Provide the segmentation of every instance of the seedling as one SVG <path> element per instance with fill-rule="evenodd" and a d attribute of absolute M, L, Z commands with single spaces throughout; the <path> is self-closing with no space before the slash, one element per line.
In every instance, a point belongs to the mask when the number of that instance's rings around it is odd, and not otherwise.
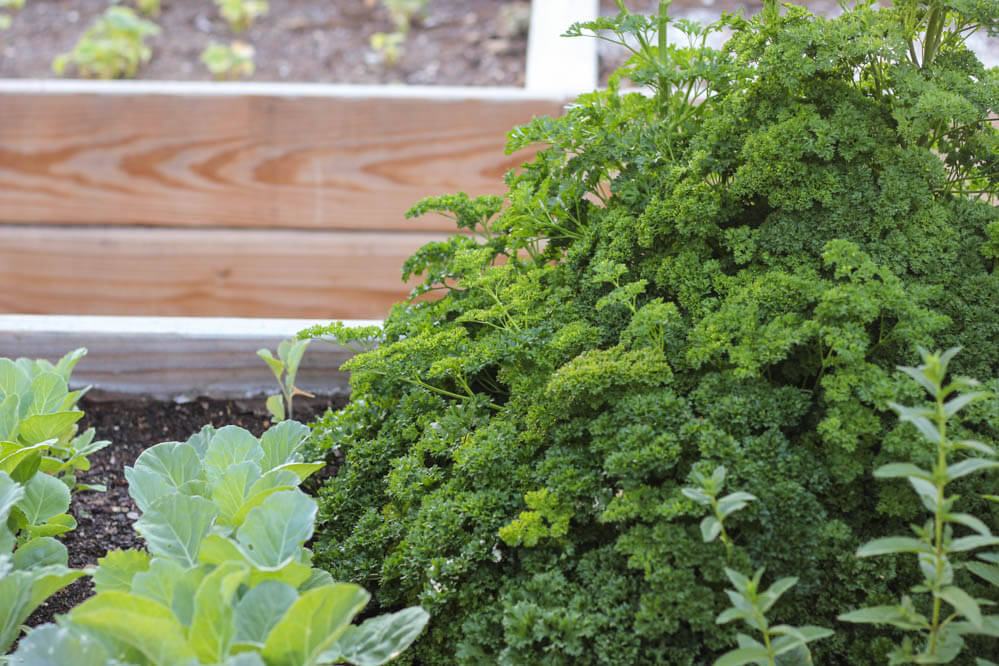
<path fill-rule="evenodd" d="M 0 14 L 0 30 L 6 30 L 11 26 L 13 18 L 12 14 L 23 8 L 26 0 L 0 0 L 0 10 L 6 10 L 11 13 L 6 13 Z"/>
<path fill-rule="evenodd" d="M 428 4 L 428 0 L 382 0 L 383 5 L 389 14 L 390 18 L 398 31 L 403 33 L 407 32 L 413 20 L 416 16 L 421 14 Z"/>
<path fill-rule="evenodd" d="M 301 360 L 310 341 L 305 340 L 282 341 L 278 347 L 278 358 L 274 357 L 271 351 L 265 348 L 258 350 L 257 354 L 266 362 L 274 374 L 282 393 L 267 397 L 266 405 L 275 422 L 291 419 L 293 412 L 293 399 L 295 395 L 314 396 L 294 386 L 295 379 Z"/>
<path fill-rule="evenodd" d="M 387 66 L 395 66 L 404 54 L 404 45 L 408 31 L 414 18 L 423 12 L 426 7 L 428 0 L 382 0 L 382 4 L 388 13 L 395 28 L 393 32 L 378 32 L 371 35 L 370 44 L 373 50 L 380 55 Z"/>
<path fill-rule="evenodd" d="M 135 0 L 135 5 L 140 12 L 145 15 L 154 17 L 159 16 L 161 11 L 160 0 Z"/>
<path fill-rule="evenodd" d="M 681 489 L 683 495 L 703 506 L 712 508 L 712 515 L 706 516 L 699 525 L 704 543 L 709 543 L 719 537 L 725 547 L 727 563 L 731 563 L 732 544 L 724 527 L 724 521 L 728 516 L 745 507 L 749 502 L 758 500 L 755 496 L 747 492 L 739 491 L 725 496 L 720 499 L 717 497 L 724 486 L 726 471 L 725 466 L 718 466 L 709 477 L 696 470 L 692 473 L 695 479 L 700 484 L 700 488 L 688 487 Z"/>
<path fill-rule="evenodd" d="M 59 55 L 53 62 L 53 72 L 62 76 L 69 65 L 74 65 L 81 76 L 89 78 L 109 79 L 134 77 L 139 66 L 147 62 L 152 56 L 151 48 L 144 43 L 145 38 L 157 35 L 161 32 L 156 24 L 141 18 L 131 8 L 120 6 L 111 6 L 84 34 L 71 52 Z"/>
<path fill-rule="evenodd" d="M 251 77 L 255 71 L 254 60 L 255 49 L 251 45 L 241 41 L 235 41 L 228 45 L 213 43 L 201 53 L 201 60 L 213 75 L 216 80 L 234 80 L 241 77 Z"/>
<path fill-rule="evenodd" d="M 220 14 L 229 24 L 233 32 L 243 32 L 250 28 L 254 21 L 269 12 L 269 4 L 264 0 L 215 0 Z"/>
<path fill-rule="evenodd" d="M 371 35 L 370 40 L 371 47 L 382 59 L 388 67 L 395 66 L 401 58 L 404 52 L 404 45 L 406 37 L 405 33 L 396 31 L 389 33 L 378 32 Z"/>

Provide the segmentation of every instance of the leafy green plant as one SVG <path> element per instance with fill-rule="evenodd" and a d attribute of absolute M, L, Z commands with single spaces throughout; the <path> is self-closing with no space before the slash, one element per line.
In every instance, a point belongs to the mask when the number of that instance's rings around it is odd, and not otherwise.
<path fill-rule="evenodd" d="M 429 0 L 380 0 L 395 27 L 392 32 L 377 32 L 371 35 L 369 41 L 371 48 L 380 55 L 388 66 L 396 65 L 404 53 L 404 46 L 408 32 L 414 18 L 422 14 Z"/>
<path fill-rule="evenodd" d="M 159 16 L 161 9 L 161 4 L 160 0 L 135 0 L 136 7 L 142 14 L 153 17 Z"/>
<path fill-rule="evenodd" d="M 344 663 L 377 666 L 397 656 L 422 630 L 429 616 L 421 608 L 412 608 L 350 624 L 370 596 L 357 585 L 333 582 L 328 573 L 310 567 L 311 553 L 304 545 L 312 535 L 317 503 L 298 489 L 298 484 L 323 464 L 302 462 L 299 450 L 309 428 L 292 421 L 283 421 L 257 438 L 242 428 L 206 426 L 186 442 L 165 442 L 145 450 L 126 472 L 130 493 L 143 514 L 134 527 L 146 540 L 148 551 L 115 551 L 102 558 L 93 574 L 97 594 L 72 610 L 59 625 L 46 625 L 26 635 L 12 659 L 14 663 L 30 663 L 49 654 L 75 655 L 69 663 L 85 666 L 109 663 L 154 664 L 304 665 Z"/>
<path fill-rule="evenodd" d="M 58 75 L 63 75 L 71 64 L 82 77 L 104 79 L 133 78 L 140 66 L 150 60 L 152 52 L 145 39 L 159 34 L 161 29 L 157 25 L 140 17 L 129 7 L 112 5 L 89 27 L 71 52 L 57 56 L 53 62 L 53 71 Z"/>
<path fill-rule="evenodd" d="M 718 494 L 723 490 L 726 474 L 725 466 L 717 466 L 709 477 L 697 470 L 693 470 L 693 478 L 700 485 L 696 487 L 686 487 L 681 489 L 682 494 L 700 505 L 710 507 L 712 513 L 704 518 L 699 525 L 704 543 L 709 543 L 719 537 L 725 548 L 727 564 L 732 565 L 732 545 L 724 526 L 724 520 L 757 499 L 754 495 L 743 491 L 731 493 L 719 499 Z"/>
<path fill-rule="evenodd" d="M 270 5 L 264 0 L 214 0 L 220 14 L 228 23 L 233 32 L 243 32 L 249 29 L 256 19 L 267 14 Z"/>
<path fill-rule="evenodd" d="M 36 608 L 57 591 L 85 574 L 67 567 L 68 557 L 66 546 L 50 536 L 35 536 L 17 544 L 19 540 L 8 524 L 16 513 L 31 515 L 36 511 L 49 511 L 43 495 L 16 482 L 6 472 L 0 472 L 0 654 L 6 653 L 21 632 L 21 626 Z M 65 486 L 55 481 L 56 485 L 65 491 Z M 35 478 L 50 478 L 43 475 Z"/>
<path fill-rule="evenodd" d="M 76 424 L 85 414 L 76 407 L 76 403 L 88 389 L 69 391 L 68 386 L 70 375 L 77 362 L 86 354 L 86 349 L 80 348 L 65 355 L 54 365 L 44 360 L 18 359 L 14 361 L 0 357 L 0 469 L 20 483 L 29 483 L 39 470 L 59 479 L 70 490 L 104 490 L 104 486 L 79 484 L 75 473 L 89 469 L 88 456 L 107 446 L 109 441 L 96 441 L 93 427 L 79 435 Z"/>
<path fill-rule="evenodd" d="M 899 368 L 925 389 L 934 402 L 932 406 L 910 407 L 889 403 L 902 421 L 911 423 L 933 449 L 934 466 L 928 471 L 912 463 L 889 463 L 875 470 L 874 477 L 884 479 L 904 478 L 909 481 L 924 508 L 933 514 L 923 526 L 912 525 L 915 537 L 894 536 L 876 539 L 860 546 L 857 557 L 912 553 L 916 554 L 923 579 L 911 592 L 931 595 L 929 617 L 917 609 L 911 597 L 903 596 L 899 605 L 885 605 L 866 608 L 841 615 L 843 621 L 891 625 L 918 635 L 918 645 L 909 637 L 891 654 L 891 663 L 949 663 L 962 651 L 965 635 L 977 633 L 999 638 L 999 616 L 982 615 L 981 606 L 992 602 L 975 598 L 955 581 L 955 570 L 965 568 L 995 585 L 999 585 L 996 567 L 978 562 L 957 563 L 959 554 L 999 544 L 999 540 L 982 520 L 971 514 L 953 511 L 959 495 L 948 495 L 947 486 L 958 479 L 999 467 L 993 447 L 978 441 L 952 437 L 954 417 L 967 406 L 988 397 L 987 392 L 974 390 L 980 383 L 961 376 L 945 384 L 949 363 L 960 349 L 956 346 L 943 353 L 920 350 L 923 366 Z M 973 534 L 957 538 L 952 534 L 956 525 L 971 530 Z M 999 562 L 996 553 L 979 553 L 979 559 L 989 563 Z M 951 462 L 953 456 L 960 456 L 960 461 Z M 987 457 L 967 457 L 969 453 Z M 952 610 L 944 611 L 944 603 Z"/>
<path fill-rule="evenodd" d="M 239 41 L 235 41 L 228 45 L 212 43 L 201 53 L 201 60 L 212 74 L 216 80 L 233 80 L 243 77 L 251 77 L 255 71 L 254 58 L 254 48 L 249 44 Z"/>
<path fill-rule="evenodd" d="M 357 326 L 348 326 L 341 321 L 335 321 L 325 325 L 316 325 L 298 333 L 297 338 L 303 340 L 320 339 L 328 343 L 337 345 L 357 353 L 371 351 L 376 348 L 382 337 L 381 327 L 377 325 Z"/>
<path fill-rule="evenodd" d="M 282 393 L 267 397 L 267 407 L 275 422 L 281 421 L 292 418 L 293 399 L 296 395 L 315 396 L 297 388 L 294 384 L 299 366 L 310 340 L 289 340 L 280 343 L 277 350 L 278 354 L 276 359 L 270 350 L 261 349 L 256 352 L 267 364 L 274 374 Z"/>
<path fill-rule="evenodd" d="M 404 52 L 404 46 L 407 34 L 397 31 L 392 33 L 376 32 L 371 35 L 369 41 L 371 47 L 384 61 L 389 66 L 395 66 L 401 58 Z"/>
<path fill-rule="evenodd" d="M 68 391 L 68 382 L 73 368 L 86 351 L 82 348 L 66 354 L 55 365 L 45 360 L 0 359 L 0 653 L 6 652 L 20 633 L 22 624 L 38 606 L 54 593 L 85 573 L 68 568 L 68 554 L 65 546 L 54 538 L 77 527 L 76 520 L 68 513 L 72 490 L 104 490 L 100 487 L 77 483 L 76 472 L 90 468 L 87 456 L 108 445 L 106 441 L 94 441 L 94 429 L 77 436 L 76 422 L 84 415 L 75 405 L 86 390 Z"/>
<path fill-rule="evenodd" d="M 768 625 L 831 627 L 843 610 L 883 605 L 919 583 L 919 570 L 886 558 L 855 558 L 856 548 L 876 535 L 901 533 L 926 510 L 903 486 L 871 483 L 869 471 L 895 459 L 931 466 L 907 424 L 892 418 L 889 403 L 913 404 L 914 387 L 894 370 L 920 346 L 967 346 L 953 368 L 968 376 L 999 377 L 999 275 L 994 271 L 999 211 L 976 193 L 996 186 L 999 136 L 990 121 L 999 105 L 999 79 L 954 37 L 918 67 L 910 58 L 906 5 L 884 8 L 861 3 L 828 20 L 791 5 L 750 19 L 732 15 L 706 28 L 666 16 L 639 17 L 625 11 L 567 32 L 619 37 L 636 51 L 606 90 L 583 95 L 558 118 L 539 118 L 510 132 L 508 150 L 542 147 L 531 161 L 507 175 L 505 197 L 444 196 L 419 202 L 410 213 L 444 212 L 468 232 L 421 248 L 403 267 L 440 299 L 398 304 L 386 318 L 378 347 L 351 359 L 351 404 L 314 425 L 317 457 L 335 448 L 345 461 L 319 492 L 320 520 L 314 546 L 317 565 L 373 591 L 373 602 L 389 610 L 418 600 L 436 619 L 403 658 L 421 664 L 711 663 L 733 647 L 733 625 L 715 622 L 731 591 L 718 543 L 703 543 L 703 508 L 682 495 L 690 469 L 727 468 L 727 484 L 758 497 L 727 523 L 733 570 L 797 576 L 766 614 Z M 843 623 L 834 635 L 808 645 L 816 663 L 876 664 L 888 662 L 893 639 L 872 625 Z M 994 399 L 969 406 L 958 437 L 996 445 L 999 429 Z M 947 7 L 944 33 L 961 26 L 992 31 L 999 17 L 993 4 Z M 953 490 L 970 499 L 995 491 L 984 474 L 958 478 Z M 724 48 L 711 48 L 701 37 L 723 27 L 733 32 Z M 626 77 L 651 90 L 645 94 L 620 92 Z M 968 636 L 968 653 L 987 654 L 982 637 Z M 662 25 L 680 30 L 678 39 L 662 37 Z M 757 524 L 749 539 L 736 530 Z"/>
<path fill-rule="evenodd" d="M 13 18 L 13 14 L 24 7 L 25 0 L 0 0 L 0 10 L 4 10 L 4 13 L 0 13 L 0 30 L 6 30 L 11 26 Z"/>
<path fill-rule="evenodd" d="M 735 589 L 725 591 L 733 605 L 717 616 L 716 623 L 723 624 L 738 619 L 760 633 L 762 642 L 740 633 L 736 637 L 739 647 L 724 654 L 714 662 L 714 666 L 741 666 L 745 664 L 762 664 L 772 666 L 811 663 L 811 656 L 806 644 L 833 635 L 833 630 L 818 627 L 797 627 L 786 625 L 771 626 L 766 615 L 785 592 L 798 583 L 795 577 L 783 577 L 765 590 L 760 589 L 764 568 L 757 569 L 753 577 L 749 578 L 735 569 L 726 567 L 724 572 Z M 738 491 L 720 498 L 718 496 L 724 486 L 726 471 L 725 466 L 718 466 L 708 477 L 694 469 L 693 478 L 700 486 L 682 488 L 682 494 L 703 506 L 710 507 L 712 513 L 701 521 L 700 528 L 703 541 L 708 544 L 719 537 L 725 547 L 727 564 L 732 564 L 732 545 L 724 526 L 725 519 L 758 498 L 749 493 Z"/>

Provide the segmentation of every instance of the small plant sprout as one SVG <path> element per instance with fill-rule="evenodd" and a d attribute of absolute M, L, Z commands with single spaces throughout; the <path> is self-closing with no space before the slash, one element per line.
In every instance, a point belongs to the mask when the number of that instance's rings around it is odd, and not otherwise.
<path fill-rule="evenodd" d="M 0 13 L 0 30 L 6 30 L 11 26 L 13 18 L 12 14 L 23 8 L 26 0 L 0 0 L 0 10 L 10 13 Z"/>
<path fill-rule="evenodd" d="M 391 67 L 396 65 L 403 55 L 406 36 L 404 32 L 393 32 L 389 33 L 377 32 L 370 36 L 370 46 L 383 60 L 385 64 Z"/>
<path fill-rule="evenodd" d="M 108 8 L 105 12 L 84 34 L 71 52 L 57 56 L 53 63 L 53 71 L 59 75 L 63 75 L 68 65 L 74 65 L 81 76 L 102 79 L 133 78 L 139 66 L 149 61 L 152 53 L 150 47 L 143 41 L 148 37 L 157 35 L 161 32 L 157 25 L 138 16 L 132 8 L 114 5 Z"/>
<path fill-rule="evenodd" d="M 880 479 L 906 478 L 932 516 L 922 527 L 913 526 L 915 537 L 895 536 L 876 539 L 859 547 L 857 557 L 907 553 L 915 553 L 924 581 L 911 589 L 913 593 L 930 595 L 932 601 L 920 609 L 907 594 L 902 597 L 899 605 L 870 607 L 842 614 L 838 619 L 848 622 L 886 624 L 917 634 L 917 640 L 907 636 L 891 655 L 892 664 L 917 663 L 949 663 L 958 656 L 964 645 L 963 636 L 977 634 L 999 637 L 999 616 L 982 615 L 981 606 L 990 602 L 976 599 L 954 582 L 955 569 L 963 568 L 999 587 L 999 569 L 979 562 L 956 563 L 951 561 L 951 555 L 999 544 L 999 540 L 978 517 L 953 511 L 958 495 L 947 496 L 946 485 L 960 478 L 998 467 L 993 447 L 978 441 L 951 439 L 948 434 L 948 423 L 963 407 L 989 397 L 988 392 L 972 390 L 980 385 L 972 379 L 960 377 L 944 384 L 948 364 L 960 349 L 956 347 L 932 354 L 920 347 L 923 366 L 899 368 L 927 391 L 934 403 L 912 408 L 888 402 L 902 421 L 911 423 L 936 451 L 932 470 L 925 470 L 912 463 L 891 463 L 878 468 L 873 474 Z M 978 559 L 991 564 L 999 561 L 997 553 L 978 553 Z M 964 457 L 952 464 L 948 458 L 958 452 L 983 455 L 987 457 Z M 970 529 L 974 534 L 954 538 L 953 531 L 955 525 Z"/>
<path fill-rule="evenodd" d="M 387 66 L 392 67 L 398 63 L 404 52 L 404 45 L 408 31 L 414 18 L 421 14 L 426 7 L 428 0 L 382 0 L 382 4 L 388 13 L 394 27 L 393 32 L 376 32 L 370 36 L 370 46 L 382 59 Z"/>
<path fill-rule="evenodd" d="M 258 350 L 257 354 L 264 360 L 273 372 L 281 390 L 281 394 L 276 394 L 268 397 L 266 402 L 267 408 L 276 423 L 292 418 L 293 413 L 293 399 L 295 395 L 315 396 L 298 388 L 294 384 L 297 372 L 309 340 L 291 340 L 281 342 L 278 347 L 278 357 L 274 357 L 271 351 L 265 348 Z"/>
<path fill-rule="evenodd" d="M 160 0 L 135 0 L 135 6 L 143 15 L 154 17 L 159 16 L 161 9 L 161 4 Z"/>
<path fill-rule="evenodd" d="M 742 634 L 737 635 L 738 648 L 727 652 L 714 662 L 714 666 L 741 666 L 745 664 L 765 664 L 769 666 L 806 666 L 812 663 L 807 643 L 825 638 L 835 633 L 830 629 L 812 626 L 795 627 L 786 625 L 770 626 L 766 617 L 768 611 L 786 591 L 796 584 L 798 578 L 788 577 L 779 579 L 765 591 L 760 592 L 760 583 L 765 569 L 759 568 L 751 579 L 732 569 L 726 567 L 725 572 L 735 589 L 726 591 L 732 603 L 732 607 L 722 612 L 715 622 L 723 624 L 739 618 L 761 634 L 762 642 Z"/>
<path fill-rule="evenodd" d="M 712 514 L 705 517 L 700 524 L 701 534 L 705 543 L 709 543 L 719 537 L 726 549 L 726 563 L 731 563 L 732 545 L 724 527 L 724 520 L 730 515 L 746 506 L 749 502 L 758 500 L 755 496 L 747 492 L 740 491 L 718 498 L 725 482 L 726 470 L 725 466 L 718 466 L 709 477 L 696 470 L 693 471 L 694 479 L 700 484 L 700 488 L 688 487 L 681 489 L 683 495 L 703 506 L 711 507 Z"/>
<path fill-rule="evenodd" d="M 269 12 L 269 4 L 263 0 L 214 0 L 220 14 L 229 24 L 233 32 L 243 32 L 250 28 L 254 21 Z"/>
<path fill-rule="evenodd" d="M 240 41 L 233 41 L 229 46 L 216 43 L 211 44 L 201 53 L 201 60 L 212 74 L 216 80 L 234 80 L 239 78 L 252 76 L 255 70 L 254 59 L 255 51 L 251 44 Z"/>
<path fill-rule="evenodd" d="M 737 634 L 738 648 L 726 653 L 715 662 L 713 666 L 739 666 L 743 664 L 764 664 L 776 666 L 778 656 L 782 666 L 811 664 L 807 643 L 829 636 L 834 631 L 819 627 L 793 627 L 786 625 L 770 626 L 765 615 L 785 591 L 797 583 L 797 578 L 784 577 L 764 591 L 759 591 L 764 568 L 758 569 L 752 579 L 733 569 L 726 567 L 725 572 L 735 589 L 725 591 L 732 603 L 732 607 L 722 612 L 715 621 L 720 624 L 740 619 L 761 633 L 762 642 L 742 634 Z M 725 547 L 727 564 L 732 561 L 732 544 L 724 528 L 724 520 L 758 498 L 743 490 L 718 498 L 725 484 L 726 468 L 718 465 L 709 477 L 694 469 L 693 477 L 701 486 L 681 488 L 682 494 L 703 506 L 711 507 L 712 513 L 701 520 L 700 529 L 704 543 L 710 543 L 719 537 Z"/>
<path fill-rule="evenodd" d="M 395 26 L 397 32 L 406 33 L 410 27 L 413 20 L 423 12 L 428 4 L 428 0 L 382 0 L 382 3 L 388 13 L 390 18 Z"/>

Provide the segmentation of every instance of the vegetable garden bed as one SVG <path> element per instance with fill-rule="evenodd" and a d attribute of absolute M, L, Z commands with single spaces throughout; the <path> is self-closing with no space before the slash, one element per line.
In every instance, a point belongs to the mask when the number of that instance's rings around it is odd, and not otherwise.
<path fill-rule="evenodd" d="M 573 94 L 592 87 L 596 79 L 596 52 L 592 41 L 559 39 L 564 26 L 597 7 L 589 2 L 539 2 L 533 13 L 525 88 L 117 81 L 0 80 L 0 283 L 0 311 L 22 313 L 359 318 L 382 317 L 409 289 L 397 279 L 402 261 L 424 243 L 443 238 L 452 226 L 447 220 L 404 221 L 403 212 L 418 199 L 444 191 L 461 189 L 475 195 L 501 192 L 503 173 L 530 157 L 530 151 L 504 156 L 506 131 L 539 115 L 558 115 Z"/>

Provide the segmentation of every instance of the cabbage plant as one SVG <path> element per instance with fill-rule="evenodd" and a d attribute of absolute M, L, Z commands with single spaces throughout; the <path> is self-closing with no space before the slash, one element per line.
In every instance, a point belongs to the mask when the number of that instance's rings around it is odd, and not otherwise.
<path fill-rule="evenodd" d="M 185 442 L 165 442 L 147 449 L 126 472 L 130 494 L 143 514 L 134 527 L 145 539 L 148 551 L 111 551 L 92 572 L 97 594 L 72 610 L 58 625 L 48 624 L 29 633 L 11 658 L 12 664 L 149 664 L 303 665 L 345 663 L 374 666 L 394 658 L 420 634 L 429 615 L 418 606 L 351 624 L 371 596 L 358 585 L 334 582 L 329 573 L 311 567 L 312 552 L 303 545 L 311 538 L 318 506 L 297 486 L 323 464 L 303 461 L 299 448 L 310 430 L 300 423 L 285 420 L 257 438 L 243 428 L 206 426 Z"/>

